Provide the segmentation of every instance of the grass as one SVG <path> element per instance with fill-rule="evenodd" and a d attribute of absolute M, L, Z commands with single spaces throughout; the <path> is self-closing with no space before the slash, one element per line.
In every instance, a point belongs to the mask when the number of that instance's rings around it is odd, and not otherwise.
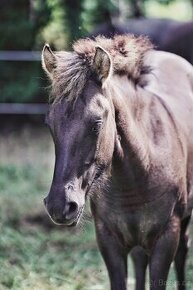
<path fill-rule="evenodd" d="M 110 289 L 106 270 L 103 262 L 96 245 L 93 225 L 92 222 L 88 222 L 76 229 L 66 229 L 62 227 L 54 226 L 49 220 L 43 208 L 42 200 L 48 191 L 51 182 L 52 176 L 54 157 L 52 142 L 47 131 L 43 129 L 32 128 L 28 127 L 18 132 L 1 136 L 0 149 L 1 162 L 0 165 L 0 290 L 5 290 L 9 289 L 18 290 L 102 290 Z M 193 255 L 193 248 L 191 248 L 187 274 L 189 285 L 188 289 L 193 289 L 193 262 L 190 260 Z M 174 290 L 174 274 L 171 270 L 170 280 L 168 289 Z M 131 263 L 129 262 L 130 276 L 132 279 L 133 273 Z"/>
<path fill-rule="evenodd" d="M 0 169 L 0 290 L 11 289 L 17 290 L 26 289 L 30 290 L 34 289 L 43 290 L 59 289 L 72 290 L 90 290 L 103 289 L 107 282 L 107 275 L 96 245 L 92 223 L 88 223 L 76 229 L 67 229 L 55 226 L 50 222 L 43 208 L 43 198 L 48 192 L 52 177 L 54 153 L 52 143 L 48 134 L 45 130 L 38 130 L 34 128 L 24 128 L 21 132 L 17 132 L 7 136 L 3 136 L 0 146 L 0 154 L 1 158 Z"/>

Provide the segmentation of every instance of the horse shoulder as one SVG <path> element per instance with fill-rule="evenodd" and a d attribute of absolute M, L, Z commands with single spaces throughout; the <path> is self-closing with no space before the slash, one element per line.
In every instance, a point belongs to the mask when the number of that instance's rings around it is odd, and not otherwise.
<path fill-rule="evenodd" d="M 167 95 L 167 100 L 169 96 L 170 97 L 179 98 L 185 96 L 191 96 L 191 102 L 193 99 L 193 68 L 191 64 L 181 57 L 174 54 L 168 52 L 158 51 L 150 51 L 146 56 L 144 61 L 145 65 L 150 66 L 151 68 L 151 72 L 147 77 L 146 75 L 146 80 L 147 84 L 146 89 L 159 94 L 160 95 Z"/>
<path fill-rule="evenodd" d="M 187 189 L 189 197 L 189 207 L 192 208 L 193 206 L 193 176 L 192 172 L 193 168 L 193 124 L 192 120 L 193 112 L 193 66 L 184 59 L 178 56 L 171 53 L 159 51 L 153 51 L 148 54 L 145 60 L 147 65 L 151 65 L 152 69 L 152 73 L 148 75 L 146 80 L 147 84 L 144 89 L 158 96 L 164 103 L 173 116 L 175 122 L 178 129 L 180 138 L 182 141 L 185 148 L 187 161 Z"/>
<path fill-rule="evenodd" d="M 148 53 L 145 60 L 145 64 L 152 67 L 152 72 L 148 75 L 144 76 L 146 84 L 145 90 L 154 94 L 158 96 L 166 105 L 168 109 L 173 115 L 175 119 L 179 126 L 186 136 L 190 136 L 193 131 L 192 117 L 193 113 L 193 69 L 192 65 L 188 63 L 185 59 L 171 53 L 159 51 L 153 51 Z"/>

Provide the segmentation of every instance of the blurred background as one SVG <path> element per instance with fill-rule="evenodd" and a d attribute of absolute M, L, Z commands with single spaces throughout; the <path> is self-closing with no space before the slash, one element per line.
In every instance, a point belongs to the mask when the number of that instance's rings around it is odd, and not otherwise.
<path fill-rule="evenodd" d="M 40 60 L 40 52 L 45 42 L 49 43 L 54 50 L 71 49 L 73 42 L 80 37 L 94 37 L 99 34 L 110 36 L 116 34 L 129 33 L 148 35 L 157 48 L 179 54 L 193 64 L 193 0 L 92 0 L 0 0 L 0 290 L 10 289 L 19 290 L 55 290 L 108 290 L 108 280 L 106 270 L 96 246 L 92 220 L 88 211 L 77 229 L 67 229 L 52 224 L 45 213 L 42 201 L 43 197 L 48 193 L 52 178 L 54 162 L 54 148 L 48 130 L 44 125 L 44 115 L 47 109 L 47 103 L 49 92 L 49 84 L 42 70 Z M 193 289 L 193 249 L 191 246 L 187 267 L 188 289 Z M 132 264 L 129 260 L 129 283 L 132 289 L 134 280 Z M 168 288 L 175 290 L 175 276 L 172 268 Z"/>

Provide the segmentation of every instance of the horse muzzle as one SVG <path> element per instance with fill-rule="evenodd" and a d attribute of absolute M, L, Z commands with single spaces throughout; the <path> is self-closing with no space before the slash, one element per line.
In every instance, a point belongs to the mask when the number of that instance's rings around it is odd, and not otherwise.
<path fill-rule="evenodd" d="M 79 206 L 77 202 L 73 201 L 64 202 L 66 203 L 62 206 L 53 206 L 49 205 L 48 198 L 46 198 L 48 197 L 44 198 L 44 204 L 47 212 L 49 216 L 54 223 L 58 225 L 72 226 L 76 226 L 78 223 L 82 214 L 83 210 L 83 206 Z"/>

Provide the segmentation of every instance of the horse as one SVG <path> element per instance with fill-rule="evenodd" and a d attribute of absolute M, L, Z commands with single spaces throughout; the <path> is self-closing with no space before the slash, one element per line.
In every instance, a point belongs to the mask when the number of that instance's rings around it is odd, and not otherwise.
<path fill-rule="evenodd" d="M 144 18 L 143 17 L 136 19 L 128 19 L 123 25 L 117 22 L 113 23 L 104 23 L 97 26 L 92 33 L 88 35 L 90 38 L 94 38 L 98 35 L 103 35 L 106 37 L 111 37 L 115 35 L 125 34 L 132 33 L 136 36 L 144 35 L 149 37 L 157 49 L 174 53 L 184 58 L 192 64 L 193 64 L 193 36 L 193 22 L 183 22 L 170 19 L 148 18 Z"/>
<path fill-rule="evenodd" d="M 154 44 L 157 49 L 161 48 L 163 51 L 162 44 L 163 40 L 166 41 L 172 36 L 174 36 L 173 29 L 175 29 L 178 35 L 177 29 L 182 25 L 186 23 L 183 22 L 165 18 L 149 18 L 141 17 L 139 18 L 134 18 L 128 19 L 123 23 L 119 23 L 118 21 L 108 22 L 103 23 L 96 26 L 94 30 L 87 37 L 94 38 L 99 35 L 102 35 L 106 37 L 112 37 L 115 35 L 126 34 L 131 33 L 137 36 L 143 35 L 149 37 L 150 41 Z M 167 35 L 167 40 L 166 38 Z"/>
<path fill-rule="evenodd" d="M 127 256 L 132 250 L 136 276 L 136 290 L 145 289 L 145 274 L 148 265 L 150 273 L 150 290 L 165 290 L 167 285 L 167 278 L 171 263 L 175 262 L 177 277 L 178 290 L 186 290 L 185 271 L 185 262 L 188 249 L 188 229 L 193 203 L 193 70 L 192 66 L 182 58 L 170 53 L 154 50 L 153 46 L 147 38 L 128 34 L 112 38 L 98 37 L 94 39 L 81 39 L 74 44 L 72 52 L 53 52 L 48 44 L 44 46 L 42 54 L 42 65 L 51 82 L 51 100 L 46 119 L 54 141 L 56 158 L 53 179 L 49 194 L 44 200 L 46 210 L 53 222 L 67 226 L 76 226 L 79 222 L 85 207 L 85 202 L 89 200 L 94 222 L 98 246 L 107 268 L 110 280 L 111 290 L 127 290 Z"/>
<path fill-rule="evenodd" d="M 165 35 L 164 36 L 160 45 L 160 49 L 166 51 L 171 52 L 183 57 L 184 58 L 192 64 L 193 64 L 193 22 L 191 21 L 189 22 L 185 22 L 178 26 L 173 26 L 170 30 L 166 31 Z"/>

